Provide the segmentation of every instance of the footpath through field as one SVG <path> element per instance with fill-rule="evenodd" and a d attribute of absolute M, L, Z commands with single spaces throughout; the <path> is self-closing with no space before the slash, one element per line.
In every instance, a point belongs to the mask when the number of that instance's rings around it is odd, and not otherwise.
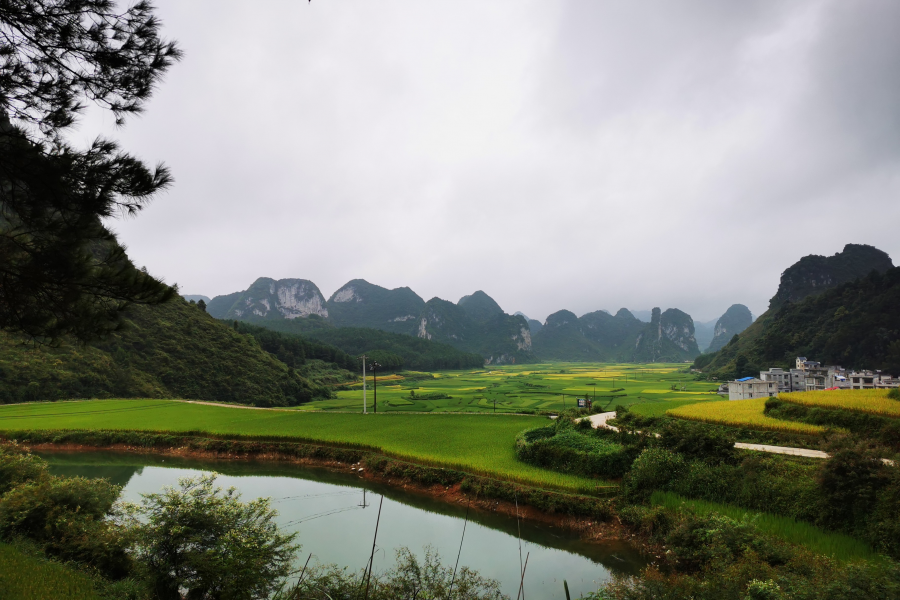
<path fill-rule="evenodd" d="M 801 456 L 811 458 L 826 459 L 830 457 L 828 453 L 820 451 L 807 449 L 757 444 L 741 443 L 736 443 L 734 448 L 778 454 Z M 615 427 L 608 424 L 608 421 L 615 418 L 616 414 L 614 411 L 591 415 L 589 418 L 593 428 L 606 428 L 615 431 L 619 430 Z"/>

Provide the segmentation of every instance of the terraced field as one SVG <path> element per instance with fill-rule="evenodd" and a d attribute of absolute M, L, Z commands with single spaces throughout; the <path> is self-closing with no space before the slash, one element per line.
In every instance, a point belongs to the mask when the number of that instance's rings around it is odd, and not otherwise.
<path fill-rule="evenodd" d="M 537 365 L 503 366 L 471 371 L 451 371 L 435 373 L 415 373 L 377 377 L 378 412 L 490 412 L 557 411 L 573 407 L 577 397 L 592 397 L 602 407 L 613 408 L 617 405 L 653 405 L 661 408 L 671 401 L 688 402 L 716 399 L 714 384 L 694 381 L 681 364 L 636 365 L 632 364 L 549 363 Z M 339 391 L 336 399 L 315 402 L 302 406 L 299 410 L 324 411 L 362 411 L 363 391 L 360 383 L 351 389 Z M 373 380 L 371 376 L 367 380 L 367 396 L 369 411 L 373 406 Z"/>

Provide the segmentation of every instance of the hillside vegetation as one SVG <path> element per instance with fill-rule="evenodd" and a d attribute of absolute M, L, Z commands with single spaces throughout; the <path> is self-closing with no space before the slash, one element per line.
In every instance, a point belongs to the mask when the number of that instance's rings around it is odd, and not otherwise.
<path fill-rule="evenodd" d="M 835 364 L 850 368 L 880 369 L 893 374 L 900 374 L 900 268 L 892 268 L 883 274 L 876 271 L 863 278 L 828 290 L 795 303 L 787 302 L 769 311 L 744 333 L 735 338 L 717 353 L 698 357 L 695 366 L 721 378 L 756 374 L 769 367 L 790 367 L 796 356 L 807 356 L 826 364 Z"/>
<path fill-rule="evenodd" d="M 378 354 L 388 354 L 399 359 L 401 364 L 391 367 L 426 371 L 456 369 L 482 368 L 484 360 L 480 354 L 463 352 L 448 345 L 416 337 L 368 328 L 329 328 L 308 333 L 309 337 L 329 344 L 355 357 L 364 354 L 371 355 L 373 359 L 386 366 L 388 362 Z"/>
<path fill-rule="evenodd" d="M 294 405 L 317 398 L 330 397 L 329 389 L 314 384 L 264 350 L 252 336 L 241 334 L 181 299 L 177 298 L 157 307 L 133 306 L 126 313 L 122 329 L 103 341 L 87 346 L 65 345 L 55 348 L 30 346 L 5 333 L 0 334 L 0 403 L 56 399 L 128 397 L 157 398 L 184 398 L 272 406 Z"/>

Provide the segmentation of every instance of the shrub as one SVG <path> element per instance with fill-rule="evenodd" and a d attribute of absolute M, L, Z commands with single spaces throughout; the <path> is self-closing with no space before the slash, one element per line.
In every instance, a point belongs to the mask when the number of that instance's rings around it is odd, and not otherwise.
<path fill-rule="evenodd" d="M 406 548 L 401 548 L 396 551 L 397 560 L 394 568 L 382 574 L 373 573 L 367 582 L 366 571 L 350 572 L 335 565 L 315 566 L 298 583 L 275 596 L 274 600 L 291 600 L 298 598 L 313 600 L 326 600 L 362 597 L 362 590 L 369 588 L 368 598 L 375 600 L 413 600 L 427 598 L 462 598 L 474 600 L 500 600 L 506 597 L 501 593 L 499 582 L 481 577 L 477 572 L 464 566 L 457 571 L 442 565 L 439 557 L 432 548 L 426 547 L 424 560 L 421 564 L 414 554 Z"/>
<path fill-rule="evenodd" d="M 534 465 L 566 473 L 607 478 L 615 478 L 622 477 L 630 466 L 636 453 L 631 451 L 601 435 L 595 435 L 588 421 L 582 421 L 574 425 L 569 419 L 561 418 L 553 425 L 525 431 L 518 435 L 516 441 L 516 454 L 518 459 Z M 587 423 L 587 428 L 583 427 L 581 423 Z"/>
<path fill-rule="evenodd" d="M 648 448 L 643 451 L 634 462 L 630 471 L 626 476 L 624 480 L 623 490 L 626 498 L 632 501 L 643 502 L 649 499 L 653 491 L 667 489 L 671 481 L 684 476 L 689 468 L 683 456 L 662 448 Z"/>
<path fill-rule="evenodd" d="M 46 477 L 17 486 L 5 494 L 0 502 L 0 535 L 6 538 L 22 537 L 36 541 L 48 555 L 85 564 L 112 578 L 125 577 L 131 569 L 131 562 L 126 553 L 127 540 L 122 535 L 121 528 L 106 518 L 111 515 L 121 488 L 101 479 Z"/>
<path fill-rule="evenodd" d="M 19 485 L 31 481 L 43 479 L 48 476 L 46 463 L 33 455 L 21 451 L 13 445 L 0 445 L 0 496 Z"/>
<path fill-rule="evenodd" d="M 660 446 L 669 450 L 683 455 L 690 460 L 702 460 L 711 464 L 735 464 L 739 457 L 734 447 L 735 437 L 717 429 L 705 427 L 701 424 L 675 421 L 669 423 L 663 428 L 659 441 Z"/>
<path fill-rule="evenodd" d="M 823 511 L 820 518 L 820 523 L 828 528 L 853 532 L 859 532 L 865 528 L 865 522 L 876 507 L 878 494 L 889 482 L 884 464 L 870 451 L 857 447 L 838 450 L 823 464 L 818 477 L 818 484 L 821 495 Z"/>
<path fill-rule="evenodd" d="M 290 572 L 292 560 L 298 547 L 292 543 L 297 534 L 282 535 L 274 519 L 277 513 L 270 507 L 270 500 L 264 497 L 244 504 L 233 487 L 225 491 L 214 486 L 216 476 L 212 474 L 193 479 L 182 478 L 177 488 L 165 488 L 162 493 L 145 495 L 140 509 L 132 507 L 133 512 L 147 519 L 143 524 L 135 522 L 134 529 L 137 553 L 159 600 L 181 600 L 181 590 L 187 590 L 187 598 L 227 598 L 231 600 L 268 599 Z"/>
<path fill-rule="evenodd" d="M 887 397 L 893 400 L 900 400 L 900 388 L 893 388 L 887 393 Z"/>

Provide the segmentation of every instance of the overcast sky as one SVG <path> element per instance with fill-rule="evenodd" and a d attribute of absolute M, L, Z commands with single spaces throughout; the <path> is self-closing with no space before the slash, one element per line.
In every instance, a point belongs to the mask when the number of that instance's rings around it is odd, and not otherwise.
<path fill-rule="evenodd" d="M 135 262 L 190 294 L 217 295 L 245 289 L 258 277 L 311 279 L 327 297 L 349 279 L 362 278 L 388 288 L 409 286 L 425 299 L 436 296 L 453 301 L 482 288 L 508 312 L 521 311 L 540 320 L 563 307 L 580 315 L 598 309 L 679 307 L 701 321 L 717 318 L 731 303 L 746 303 L 756 315 L 764 311 L 783 270 L 805 254 L 834 254 L 847 242 L 873 244 L 900 260 L 900 4 L 897 0 L 697 1 L 511 0 L 507 1 L 265 0 L 260 2 L 156 0 L 167 36 L 178 40 L 186 57 L 170 71 L 143 115 L 116 131 L 109 116 L 88 115 L 74 136 L 109 135 L 149 162 L 165 161 L 177 181 L 136 219 L 113 223 Z"/>

